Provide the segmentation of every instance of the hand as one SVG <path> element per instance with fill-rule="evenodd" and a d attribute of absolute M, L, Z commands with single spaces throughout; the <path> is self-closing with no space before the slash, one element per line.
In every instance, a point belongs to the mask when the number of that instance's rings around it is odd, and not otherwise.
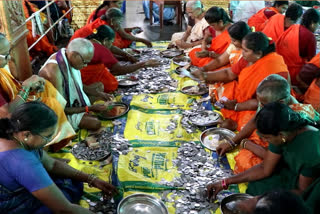
<path fill-rule="evenodd" d="M 113 100 L 114 100 L 114 96 L 111 94 L 110 94 L 103 92 L 98 92 L 98 96 L 101 100 L 109 102 Z"/>
<path fill-rule="evenodd" d="M 30 92 L 42 92 L 44 90 L 45 80 L 45 79 L 36 75 L 32 75 L 32 76 L 25 80 L 22 84 L 23 87 L 29 88 Z"/>
<path fill-rule="evenodd" d="M 133 56 L 131 54 L 127 54 L 126 57 L 126 59 L 132 63 L 135 63 L 139 61 Z"/>
<path fill-rule="evenodd" d="M 91 111 L 97 113 L 101 112 L 106 110 L 107 108 L 106 104 L 95 104 L 91 106 L 89 106 L 89 111 Z"/>
<path fill-rule="evenodd" d="M 147 40 L 143 40 L 142 42 L 149 48 L 151 48 L 152 47 L 152 43 L 151 42 Z"/>
<path fill-rule="evenodd" d="M 119 193 L 117 189 L 112 185 L 98 178 L 97 178 L 92 182 L 92 186 L 97 188 L 101 190 L 106 194 L 104 195 L 108 197 L 106 198 L 111 198 L 115 195 Z"/>
<path fill-rule="evenodd" d="M 209 57 L 209 51 L 206 50 L 202 51 L 196 52 L 196 57 L 201 58 Z"/>
<path fill-rule="evenodd" d="M 132 31 L 136 34 L 138 34 L 144 31 L 139 27 L 134 27 L 132 28 L 131 29 L 131 33 Z"/>
<path fill-rule="evenodd" d="M 203 69 L 200 68 L 192 72 L 191 73 L 191 74 L 202 81 L 205 81 L 203 73 Z"/>
<path fill-rule="evenodd" d="M 222 156 L 227 152 L 231 150 L 232 150 L 232 148 L 230 144 L 225 142 L 220 144 L 219 145 L 216 149 L 216 153 L 220 156 Z"/>
<path fill-rule="evenodd" d="M 237 103 L 237 100 L 229 100 L 225 101 L 220 101 L 224 106 L 224 108 L 230 110 L 234 110 Z"/>
<path fill-rule="evenodd" d="M 222 181 L 219 181 L 212 184 L 210 184 L 207 186 L 207 190 L 208 198 L 209 200 L 214 199 L 215 199 L 217 194 L 221 191 L 223 190 L 223 188 L 221 182 Z"/>
<path fill-rule="evenodd" d="M 155 67 L 161 65 L 161 64 L 158 60 L 152 59 L 145 62 L 145 64 L 146 67 Z"/>

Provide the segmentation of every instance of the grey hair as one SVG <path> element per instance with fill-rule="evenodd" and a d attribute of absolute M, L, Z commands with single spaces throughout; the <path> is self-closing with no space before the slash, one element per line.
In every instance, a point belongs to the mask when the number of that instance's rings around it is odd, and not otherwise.
<path fill-rule="evenodd" d="M 273 102 L 278 101 L 282 99 L 289 98 L 290 96 L 290 86 L 287 80 L 281 76 L 277 74 L 268 75 L 265 79 L 260 82 L 257 88 L 257 93 L 261 96 L 266 97 L 269 102 Z"/>
<path fill-rule="evenodd" d="M 77 38 L 73 40 L 72 40 L 69 44 L 67 48 L 68 51 L 73 52 L 77 52 L 83 56 L 88 54 L 89 53 L 93 53 L 94 51 L 94 47 L 92 43 L 88 40 L 83 38 Z"/>
<path fill-rule="evenodd" d="M 187 1 L 186 6 L 188 8 L 192 8 L 192 10 L 194 10 L 198 8 L 202 9 L 202 5 L 201 1 L 197 0 L 198 1 Z"/>

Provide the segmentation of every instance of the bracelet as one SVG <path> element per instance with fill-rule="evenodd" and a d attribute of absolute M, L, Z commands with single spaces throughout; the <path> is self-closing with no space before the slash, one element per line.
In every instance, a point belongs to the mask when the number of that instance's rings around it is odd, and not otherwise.
<path fill-rule="evenodd" d="M 29 92 L 24 90 L 20 90 L 18 94 L 25 102 L 28 98 L 29 94 Z"/>
<path fill-rule="evenodd" d="M 221 184 L 224 190 L 227 190 L 229 185 L 227 184 L 226 179 L 223 179 L 221 182 Z"/>
<path fill-rule="evenodd" d="M 85 106 L 85 112 L 87 113 L 91 112 L 89 110 L 89 107 L 87 106 Z"/>
<path fill-rule="evenodd" d="M 206 81 L 206 80 L 208 76 L 207 72 L 203 71 L 202 70 L 202 75 L 204 80 Z"/>
<path fill-rule="evenodd" d="M 238 104 L 240 103 L 236 103 L 234 109 L 234 111 L 237 111 L 238 107 Z"/>
<path fill-rule="evenodd" d="M 87 184 L 88 182 L 89 187 L 92 187 L 92 184 L 95 179 L 97 179 L 97 176 L 93 174 L 89 174 Z"/>
<path fill-rule="evenodd" d="M 243 139 L 242 139 L 240 143 L 240 147 L 244 149 L 245 149 L 245 146 L 248 140 L 247 138 Z"/>

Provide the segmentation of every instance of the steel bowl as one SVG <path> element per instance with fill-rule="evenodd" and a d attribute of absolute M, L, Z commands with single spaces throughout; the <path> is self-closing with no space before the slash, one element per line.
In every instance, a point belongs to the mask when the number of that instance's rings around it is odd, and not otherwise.
<path fill-rule="evenodd" d="M 197 87 L 195 86 L 185 86 L 187 87 L 183 87 L 181 90 L 181 92 L 188 95 L 197 96 L 203 95 L 207 93 L 208 93 L 208 88 L 206 87 L 200 87 L 198 91 L 194 91 L 194 92 L 190 90 L 194 87 Z"/>
<path fill-rule="evenodd" d="M 129 111 L 130 107 L 126 103 L 118 102 L 114 102 L 109 105 L 106 111 L 103 111 L 97 114 L 98 117 L 103 120 L 110 120 L 118 118 L 124 115 Z"/>
<path fill-rule="evenodd" d="M 121 200 L 117 208 L 117 213 L 120 214 L 167 214 L 169 213 L 166 207 L 162 201 L 155 197 L 150 195 L 144 194 L 133 194 Z"/>
<path fill-rule="evenodd" d="M 185 66 L 190 64 L 191 62 L 190 58 L 186 56 L 179 56 L 175 57 L 172 59 L 174 64 L 181 66 Z"/>
<path fill-rule="evenodd" d="M 231 140 L 235 135 L 235 133 L 227 129 L 223 128 L 219 128 L 213 127 L 215 128 L 206 129 L 208 130 L 203 131 L 200 137 L 200 141 L 203 146 L 212 151 L 216 151 L 216 147 L 218 146 L 218 143 L 215 143 L 214 142 L 224 140 L 227 140 L 231 141 Z M 213 139 L 209 139 L 210 135 Z M 219 140 L 218 138 L 219 136 Z M 215 141 L 213 142 L 211 141 Z"/>
<path fill-rule="evenodd" d="M 167 58 L 171 58 L 179 56 L 183 54 L 184 52 L 183 50 L 175 49 L 168 49 L 163 51 L 162 52 L 161 50 L 160 55 Z"/>
<path fill-rule="evenodd" d="M 221 201 L 220 205 L 220 209 L 222 214 L 239 214 L 244 213 L 240 210 L 236 208 L 238 207 L 236 206 L 238 202 L 246 200 L 253 198 L 253 196 L 247 194 L 243 194 L 239 193 L 237 194 L 233 194 L 226 197 Z"/>
<path fill-rule="evenodd" d="M 202 111 L 198 113 L 193 115 L 189 115 L 188 120 L 195 125 L 200 126 L 212 126 L 217 124 L 221 118 L 221 115 L 214 111 L 213 111 L 205 110 L 207 111 Z"/>

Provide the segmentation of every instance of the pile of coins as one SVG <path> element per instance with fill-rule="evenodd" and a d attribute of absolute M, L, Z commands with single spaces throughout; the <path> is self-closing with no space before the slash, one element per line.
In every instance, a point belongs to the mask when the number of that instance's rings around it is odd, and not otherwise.
<path fill-rule="evenodd" d="M 173 194 L 170 195 L 168 191 L 164 191 L 161 197 L 163 201 L 174 203 L 177 214 L 182 213 L 190 214 L 193 213 L 210 213 L 207 211 L 216 209 L 218 205 L 208 202 L 206 191 L 206 186 L 210 183 L 225 177 L 229 177 L 232 173 L 231 170 L 224 169 L 219 160 L 213 160 L 211 156 L 203 149 L 201 145 L 194 142 L 188 142 L 186 143 L 182 143 L 180 148 L 178 150 L 178 155 L 176 160 L 173 160 L 174 165 L 178 168 L 178 172 L 181 176 L 171 181 L 161 180 L 159 184 L 184 189 L 182 190 L 169 191 Z"/>

